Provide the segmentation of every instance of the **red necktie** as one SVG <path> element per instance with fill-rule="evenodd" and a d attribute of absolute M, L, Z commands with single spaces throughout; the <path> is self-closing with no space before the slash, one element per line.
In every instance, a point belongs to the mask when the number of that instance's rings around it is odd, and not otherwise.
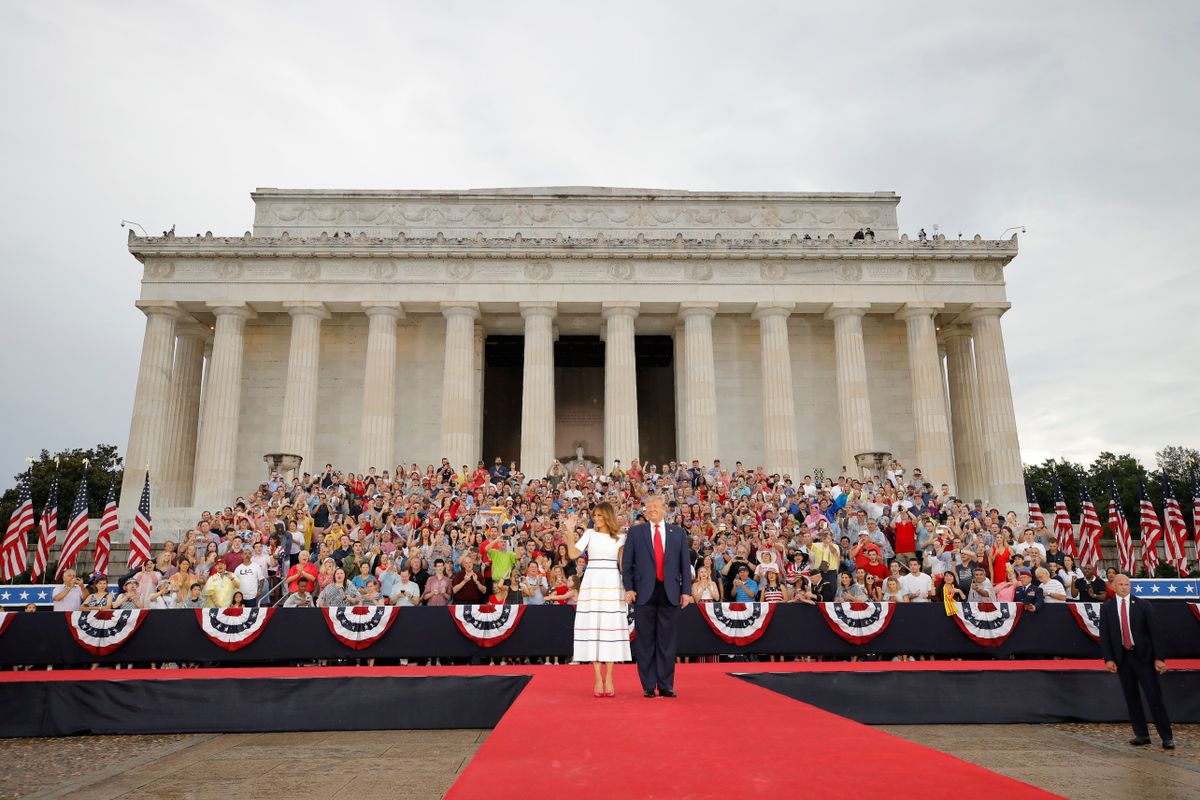
<path fill-rule="evenodd" d="M 657 581 L 664 581 L 664 548 L 663 541 L 659 524 L 654 524 L 654 548 L 656 564 L 656 571 Z"/>
<path fill-rule="evenodd" d="M 1118 600 L 1120 615 L 1120 621 L 1123 647 L 1127 650 L 1132 650 L 1134 646 L 1132 639 L 1127 610 L 1128 600 Z"/>

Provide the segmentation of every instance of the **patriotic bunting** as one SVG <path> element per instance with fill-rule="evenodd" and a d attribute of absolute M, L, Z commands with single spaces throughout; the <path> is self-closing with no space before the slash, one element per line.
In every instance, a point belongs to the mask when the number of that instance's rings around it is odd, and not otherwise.
<path fill-rule="evenodd" d="M 80 552 L 86 547 L 89 538 L 87 488 L 87 477 L 85 472 L 81 479 L 72 510 L 56 571 L 56 579 L 61 580 L 63 573 L 68 569 L 73 567 Z M 98 568 L 93 571 L 99 574 L 107 574 Z"/>
<path fill-rule="evenodd" d="M 234 607 L 225 609 L 213 608 L 199 608 L 195 610 L 202 632 L 215 644 L 231 652 L 241 649 L 255 640 L 275 612 L 275 608 L 255 608 Z"/>
<path fill-rule="evenodd" d="M 492 647 L 507 639 L 514 632 L 524 613 L 525 606 L 504 604 L 496 605 L 454 605 L 448 606 L 454 622 L 461 633 L 476 644 L 483 647 Z"/>
<path fill-rule="evenodd" d="M 1140 533 L 1142 548 L 1141 560 L 1147 577 L 1153 578 L 1160 562 L 1157 549 L 1158 542 L 1163 538 L 1163 529 L 1156 510 L 1148 496 L 1144 480 L 1139 474 L 1140 499 L 1139 514 Z"/>
<path fill-rule="evenodd" d="M 627 613 L 627 623 L 630 642 L 634 641 L 636 637 L 635 616 L 634 607 L 632 604 L 628 606 Z"/>
<path fill-rule="evenodd" d="M 818 604 L 821 614 L 834 632 L 852 644 L 860 645 L 868 642 L 887 629 L 894 615 L 895 603 L 867 602 L 827 602 Z"/>
<path fill-rule="evenodd" d="M 385 634 L 395 620 L 396 607 L 392 606 L 361 606 L 325 608 L 323 614 L 330 631 L 334 637 L 347 646 L 356 649 L 364 649 L 369 647 Z"/>
<path fill-rule="evenodd" d="M 142 623 L 147 612 L 143 609 L 119 609 L 109 610 L 66 612 L 68 626 L 72 636 L 79 645 L 92 654 L 102 656 L 113 652 L 125 644 Z"/>
<path fill-rule="evenodd" d="M 1100 540 L 1102 530 L 1097 512 L 1084 480 L 1081 475 L 1080 480 L 1081 520 L 1079 534 L 1079 561 L 1081 566 L 1091 565 L 1097 566 L 1103 557 Z"/>
<path fill-rule="evenodd" d="M 1187 576 L 1187 557 L 1186 552 L 1187 530 L 1180 504 L 1174 494 L 1171 482 L 1164 470 L 1162 476 L 1165 530 L 1164 535 L 1165 551 L 1168 563 L 1177 569 L 1181 576 Z"/>
<path fill-rule="evenodd" d="M 56 542 L 59 527 L 58 520 L 58 499 L 59 481 L 57 471 L 53 477 L 50 492 L 40 520 L 39 529 L 40 533 L 30 573 L 30 582 L 39 583 L 48 563 L 49 554 Z"/>
<path fill-rule="evenodd" d="M 1073 617 L 1083 631 L 1089 635 L 1095 642 L 1099 642 L 1100 632 L 1099 634 L 1100 611 L 1101 603 L 1089 602 L 1072 603 L 1067 604 Z"/>
<path fill-rule="evenodd" d="M 1109 476 L 1109 501 L 1108 524 L 1116 543 L 1118 551 L 1119 570 L 1123 573 L 1130 576 L 1134 574 L 1135 565 L 1133 545 L 1129 525 L 1121 505 L 1120 497 L 1115 484 L 1115 479 L 1110 471 Z"/>
<path fill-rule="evenodd" d="M 741 646 L 749 644 L 760 638 L 765 631 L 773 615 L 775 608 L 773 603 L 711 602 L 697 603 L 701 615 L 715 634 L 725 642 Z"/>
<path fill-rule="evenodd" d="M 981 603 L 960 603 L 952 617 L 963 632 L 975 643 L 984 646 L 998 646 L 1004 643 L 1015 628 L 1022 612 L 1021 605 L 1014 603 Z"/>
<path fill-rule="evenodd" d="M 13 511 L 0 547 L 0 579 L 6 582 L 11 581 L 27 569 L 28 547 L 28 534 L 34 527 L 34 517 L 31 498 L 31 477 L 32 469 L 30 468 L 20 486 L 17 506 Z"/>

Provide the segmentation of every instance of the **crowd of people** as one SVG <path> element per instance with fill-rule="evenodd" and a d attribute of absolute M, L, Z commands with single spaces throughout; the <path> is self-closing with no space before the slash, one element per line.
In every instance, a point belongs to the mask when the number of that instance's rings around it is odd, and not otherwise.
<path fill-rule="evenodd" d="M 445 459 L 438 465 L 344 474 L 328 464 L 322 472 L 287 481 L 277 474 L 226 509 L 204 513 L 182 540 L 165 542 L 153 560 L 119 579 L 118 592 L 109 593 L 106 576 L 79 577 L 69 570 L 53 595 L 55 609 L 138 607 L 149 609 L 277 605 L 296 606 L 499 604 L 572 604 L 587 561 L 570 556 L 563 525 L 603 500 L 614 503 L 623 529 L 640 517 L 646 496 L 657 493 L 667 501 L 669 519 L 689 532 L 695 600 L 784 602 L 861 601 L 928 602 L 948 597 L 968 601 L 1016 601 L 1034 612 L 1046 603 L 1102 600 L 1111 595 L 1108 579 L 1064 554 L 1045 524 L 1020 526 L 1016 514 L 954 497 L 947 486 L 893 461 L 882 477 L 862 479 L 847 475 L 820 480 L 767 474 L 762 468 L 679 462 L 569 470 L 557 460 L 543 477 L 530 477 L 502 461 L 456 469 Z"/>

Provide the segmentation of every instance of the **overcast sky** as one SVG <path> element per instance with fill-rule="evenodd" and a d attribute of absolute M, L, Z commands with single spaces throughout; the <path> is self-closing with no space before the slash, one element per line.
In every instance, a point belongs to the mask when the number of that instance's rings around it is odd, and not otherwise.
<path fill-rule="evenodd" d="M 72 3 L 48 1 L 0 5 L 2 87 L 0 257 L 7 291 L 0 485 L 38 450 L 126 442 L 144 321 L 134 307 L 142 267 L 127 253 L 123 217 L 150 229 L 239 235 L 251 226 L 253 188 L 453 188 L 574 184 L 692 189 L 899 192 L 902 232 L 939 224 L 946 234 L 995 238 L 1008 226 L 1027 225 L 1019 256 L 1005 272 L 1013 308 L 1003 319 L 1024 461 L 1060 455 L 1088 461 L 1104 448 L 1145 458 L 1167 443 L 1200 447 L 1200 346 L 1196 255 L 1200 133 L 1200 4 L 1195 2 L 817 3 L 328 3 Z"/>

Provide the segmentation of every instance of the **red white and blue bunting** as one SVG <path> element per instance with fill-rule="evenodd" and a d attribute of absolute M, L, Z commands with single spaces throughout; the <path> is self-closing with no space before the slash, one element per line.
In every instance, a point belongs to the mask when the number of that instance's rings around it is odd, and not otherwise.
<path fill-rule="evenodd" d="M 4 611 L 0 611 L 0 635 L 2 635 L 15 616 L 15 612 Z"/>
<path fill-rule="evenodd" d="M 146 610 L 142 609 L 118 609 L 116 610 L 105 610 L 66 612 L 67 623 L 72 636 L 81 647 L 95 655 L 102 656 L 113 652 L 125 644 L 145 619 Z"/>
<path fill-rule="evenodd" d="M 1099 628 L 1101 603 L 1094 602 L 1086 603 L 1067 603 L 1072 615 L 1083 631 L 1089 635 L 1095 642 L 1099 642 L 1100 638 Z"/>
<path fill-rule="evenodd" d="M 241 649 L 255 640 L 275 612 L 275 608 L 255 608 L 234 607 L 225 609 L 213 608 L 199 608 L 195 610 L 202 632 L 215 644 L 231 652 Z"/>
<path fill-rule="evenodd" d="M 869 602 L 827 602 L 818 604 L 820 611 L 832 630 L 848 642 L 857 645 L 865 644 L 887 629 L 894 615 L 895 603 Z"/>
<path fill-rule="evenodd" d="M 346 646 L 356 649 L 364 649 L 369 647 L 385 634 L 395 620 L 396 606 L 361 606 L 323 608 L 323 614 L 332 635 Z"/>
<path fill-rule="evenodd" d="M 478 645 L 484 647 L 492 647 L 507 639 L 515 630 L 523 615 L 525 607 L 521 605 L 499 604 L 501 605 L 452 605 L 448 607 L 455 624 L 463 635 Z"/>
<path fill-rule="evenodd" d="M 1021 615 L 1022 607 L 1016 603 L 991 603 L 987 602 L 971 603 L 965 602 L 958 604 L 958 609 L 953 618 L 961 630 L 975 643 L 984 646 L 998 646 L 1004 643 L 1014 629 Z"/>
<path fill-rule="evenodd" d="M 697 604 L 702 616 L 716 635 L 728 643 L 742 646 L 752 643 L 763 635 L 774 613 L 774 604 L 754 602 L 750 603 L 736 602 L 727 603 L 713 602 L 702 602 Z"/>
<path fill-rule="evenodd" d="M 627 623 L 630 642 L 634 641 L 636 637 L 635 616 L 635 606 L 631 604 L 627 609 Z"/>

